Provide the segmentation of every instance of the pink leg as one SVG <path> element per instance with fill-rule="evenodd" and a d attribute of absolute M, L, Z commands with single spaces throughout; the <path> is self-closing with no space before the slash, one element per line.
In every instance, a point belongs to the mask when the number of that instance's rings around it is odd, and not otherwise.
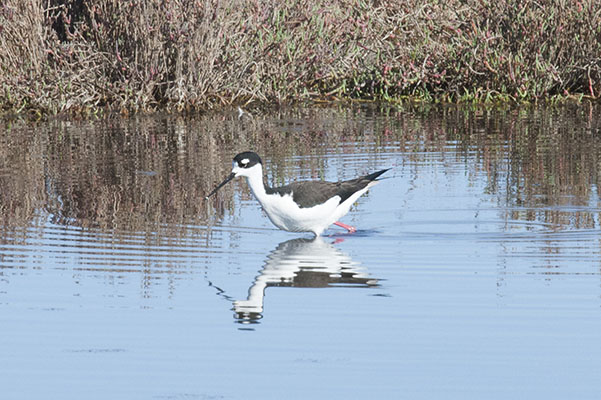
<path fill-rule="evenodd" d="M 348 225 L 345 224 L 338 221 L 336 222 L 334 222 L 334 224 L 341 227 L 345 229 L 347 229 L 348 233 L 354 233 L 356 232 L 356 228 L 352 226 Z"/>

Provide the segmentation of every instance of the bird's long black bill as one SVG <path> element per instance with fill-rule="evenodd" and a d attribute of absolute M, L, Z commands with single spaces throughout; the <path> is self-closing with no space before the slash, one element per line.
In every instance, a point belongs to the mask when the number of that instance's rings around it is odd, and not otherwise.
<path fill-rule="evenodd" d="M 217 192 L 219 189 L 229 182 L 236 176 L 235 173 L 232 172 L 229 176 L 204 198 L 207 199 Z"/>

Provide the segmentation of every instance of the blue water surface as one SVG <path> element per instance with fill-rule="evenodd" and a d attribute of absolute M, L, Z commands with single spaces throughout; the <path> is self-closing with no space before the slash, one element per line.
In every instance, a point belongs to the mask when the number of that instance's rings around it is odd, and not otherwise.
<path fill-rule="evenodd" d="M 601 209 L 595 180 L 578 183 L 579 172 L 557 173 L 552 179 L 572 181 L 550 185 L 548 170 L 526 170 L 546 161 L 544 145 L 516 162 L 516 148 L 509 127 L 482 125 L 479 113 L 462 125 L 438 114 L 431 138 L 425 115 L 411 111 L 395 113 L 358 109 L 324 116 L 268 117 L 276 134 L 326 132 L 338 119 L 355 119 L 353 139 L 293 150 L 277 158 L 264 155 L 267 179 L 348 179 L 377 169 L 392 167 L 384 180 L 359 201 L 342 221 L 359 228 L 353 236 L 334 226 L 321 238 L 280 231 L 271 225 L 241 179 L 206 205 L 208 220 L 189 215 L 176 222 L 164 220 L 143 227 L 81 223 L 84 217 L 58 218 L 55 209 L 66 210 L 66 197 L 38 196 L 34 214 L 24 223 L 5 224 L 0 241 L 0 386 L 3 399 L 303 399 L 396 398 L 419 399 L 597 399 L 601 390 L 601 266 L 599 213 Z M 229 168 L 230 158 L 243 146 L 260 150 L 271 146 L 250 137 L 219 150 L 214 160 Z M 573 115 L 560 115 L 572 140 L 584 134 L 595 143 L 598 131 L 586 131 Z M 597 144 L 575 149 L 568 156 L 596 160 Z M 546 115 L 526 112 L 517 119 L 531 130 Z M 491 138 L 468 144 L 459 136 L 473 134 L 474 125 Z M 136 177 L 138 184 L 166 175 L 161 171 Z M 197 121 L 181 128 L 203 135 Z M 32 179 L 51 182 L 46 169 Z M 119 154 L 98 162 L 120 164 Z M 100 123 L 89 124 L 100 135 L 106 134 Z M 192 150 L 178 149 L 176 161 Z M 21 173 L 7 166 L 7 177 Z M 157 138 L 173 134 L 157 129 Z M 317 173 L 310 161 L 319 159 Z M 402 117 L 408 124 L 394 124 Z"/>

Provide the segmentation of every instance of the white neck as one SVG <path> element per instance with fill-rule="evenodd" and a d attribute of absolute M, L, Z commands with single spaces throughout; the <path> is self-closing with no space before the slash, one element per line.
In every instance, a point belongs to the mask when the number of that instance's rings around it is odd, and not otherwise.
<path fill-rule="evenodd" d="M 261 164 L 257 164 L 246 171 L 245 177 L 250 188 L 257 200 L 262 203 L 266 196 L 266 192 L 264 184 Z"/>

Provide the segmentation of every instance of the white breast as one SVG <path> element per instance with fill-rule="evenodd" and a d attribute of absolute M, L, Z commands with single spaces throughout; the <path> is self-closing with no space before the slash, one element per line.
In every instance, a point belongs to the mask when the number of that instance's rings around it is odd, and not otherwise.
<path fill-rule="evenodd" d="M 258 199 L 267 215 L 274 225 L 281 229 L 297 232 L 313 232 L 318 236 L 327 227 L 337 220 L 336 211 L 341 197 L 337 196 L 330 199 L 326 202 L 309 208 L 300 208 L 293 200 L 293 196 L 288 194 L 283 196 L 276 194 L 268 195 L 263 199 Z"/>
<path fill-rule="evenodd" d="M 341 197 L 336 195 L 324 203 L 308 208 L 300 208 L 293 200 L 293 194 L 281 195 L 277 193 L 267 194 L 263 183 L 261 163 L 244 171 L 248 184 L 253 194 L 262 206 L 265 212 L 273 224 L 281 229 L 296 232 L 312 232 L 318 236 L 329 226 L 348 213 L 352 204 L 372 186 L 378 181 L 370 182 L 366 187 L 356 192 L 342 203 L 340 203 Z"/>

